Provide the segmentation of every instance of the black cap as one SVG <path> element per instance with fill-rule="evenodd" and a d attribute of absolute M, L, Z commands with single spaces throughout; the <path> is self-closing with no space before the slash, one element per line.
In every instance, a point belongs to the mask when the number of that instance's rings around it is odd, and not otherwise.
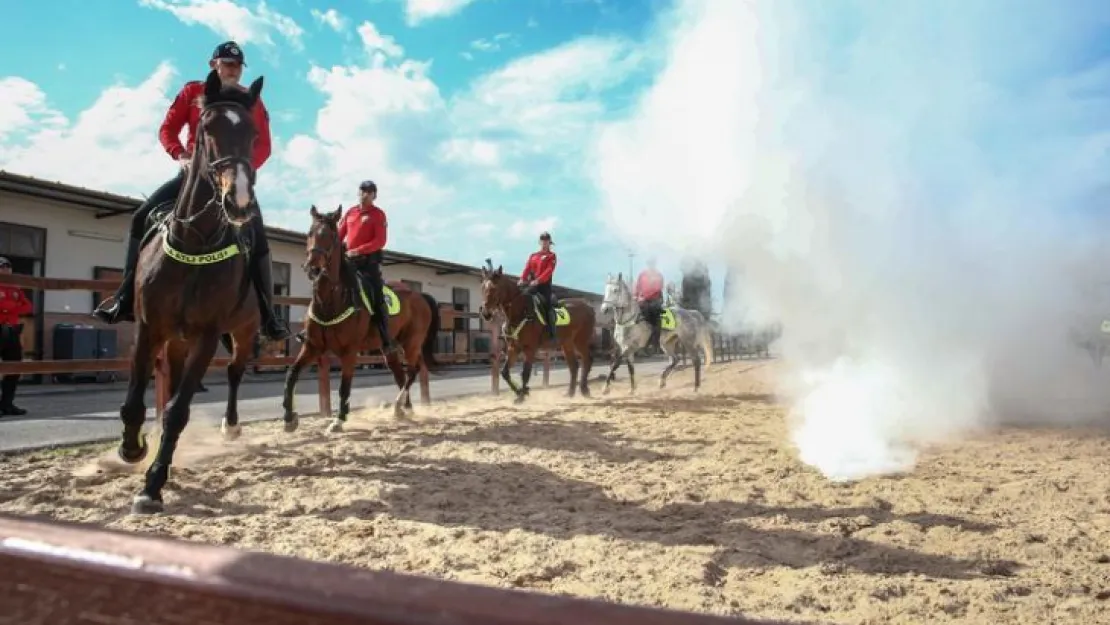
<path fill-rule="evenodd" d="M 370 180 L 365 180 L 359 184 L 359 191 L 365 191 L 376 192 L 377 188 L 376 183 Z"/>
<path fill-rule="evenodd" d="M 553 243 L 551 236 L 547 231 L 540 233 L 539 240 L 544 241 L 552 242 Z"/>
<path fill-rule="evenodd" d="M 241 63 L 246 66 L 244 55 L 240 46 L 235 41 L 228 41 L 218 45 L 215 49 L 212 56 L 212 60 L 232 60 Z"/>

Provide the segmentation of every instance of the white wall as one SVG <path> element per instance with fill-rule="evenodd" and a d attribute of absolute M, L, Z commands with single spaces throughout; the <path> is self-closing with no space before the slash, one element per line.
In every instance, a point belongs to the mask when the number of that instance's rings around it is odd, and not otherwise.
<path fill-rule="evenodd" d="M 44 275 L 57 278 L 93 279 L 95 266 L 122 268 L 125 255 L 125 243 L 130 221 L 130 214 L 96 219 L 94 210 L 10 193 L 0 193 L 0 221 L 46 229 L 46 254 Z M 403 264 L 382 267 L 385 280 L 411 280 L 421 282 L 423 291 L 443 303 L 452 303 L 452 287 L 464 287 L 470 290 L 471 311 L 476 312 L 480 302 L 480 283 L 477 277 L 457 274 L 438 276 L 433 269 Z M 305 245 L 271 240 L 272 261 L 290 264 L 290 296 L 309 297 L 312 287 L 300 265 L 305 259 Z M 46 291 L 43 311 L 62 313 L 92 313 L 92 300 L 90 291 Z M 290 318 L 297 321 L 304 317 L 305 307 L 291 307 Z M 470 319 L 471 329 L 479 329 L 478 320 Z"/>

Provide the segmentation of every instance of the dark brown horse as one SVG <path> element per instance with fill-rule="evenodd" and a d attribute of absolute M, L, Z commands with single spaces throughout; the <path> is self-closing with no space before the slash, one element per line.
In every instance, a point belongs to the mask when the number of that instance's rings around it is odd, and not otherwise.
<path fill-rule="evenodd" d="M 537 310 L 534 298 L 521 290 L 513 277 L 505 276 L 500 266 L 495 270 L 482 268 L 482 288 L 483 302 L 479 314 L 489 322 L 495 311 L 500 311 L 505 319 L 506 357 L 500 374 L 516 395 L 515 403 L 522 403 L 529 391 L 528 385 L 536 352 L 546 342 L 551 342 Z M 562 301 L 557 311 L 556 343 L 562 350 L 570 372 L 570 382 L 567 397 L 574 397 L 577 381 L 582 396 L 589 397 L 588 381 L 592 360 L 590 349 L 594 339 L 596 315 L 592 306 L 583 299 L 575 298 Z M 522 351 L 524 355 L 521 386 L 517 387 L 510 373 L 516 357 Z"/>
<path fill-rule="evenodd" d="M 341 360 L 340 410 L 328 428 L 329 432 L 341 431 L 350 411 L 349 399 L 354 370 L 360 350 L 381 350 L 381 339 L 376 324 L 371 323 L 371 307 L 367 296 L 352 278 L 338 235 L 338 224 L 342 214 L 342 206 L 335 212 L 322 214 L 311 206 L 312 225 L 308 233 L 304 268 L 312 283 L 312 301 L 304 322 L 305 340 L 295 361 L 286 374 L 283 405 L 286 432 L 297 430 L 298 421 L 294 406 L 294 394 L 300 371 L 330 350 Z M 405 417 L 405 408 L 412 410 L 410 390 L 422 366 L 432 369 L 439 367 L 434 356 L 434 346 L 440 324 L 438 304 L 431 295 L 415 292 L 400 282 L 388 282 L 384 294 L 390 314 L 388 325 L 390 336 L 402 349 L 405 367 L 395 352 L 387 355 L 386 360 L 400 391 L 392 407 L 397 418 Z M 319 375 L 328 375 L 329 371 L 321 371 Z"/>
<path fill-rule="evenodd" d="M 208 75 L 194 151 L 181 192 L 166 222 L 142 248 L 136 271 L 135 334 L 128 390 L 120 411 L 123 429 L 118 455 L 126 462 L 136 464 L 148 455 L 146 435 L 141 432 L 146 417 L 144 398 L 158 353 L 165 347 L 170 374 L 170 397 L 162 419 L 162 437 L 155 457 L 145 476 L 145 485 L 134 498 L 132 512 L 146 514 L 164 510 L 162 496 L 178 441 L 189 420 L 191 402 L 222 338 L 234 357 L 228 366 L 229 398 L 223 425 L 226 437 L 238 436 L 237 392 L 259 328 L 260 312 L 248 277 L 246 253 L 240 243 L 240 229 L 246 230 L 257 206 L 254 194 L 255 175 L 249 159 L 257 132 L 249 113 L 262 90 L 263 78 L 257 78 L 246 92 L 233 88 L 223 88 L 215 70 Z"/>

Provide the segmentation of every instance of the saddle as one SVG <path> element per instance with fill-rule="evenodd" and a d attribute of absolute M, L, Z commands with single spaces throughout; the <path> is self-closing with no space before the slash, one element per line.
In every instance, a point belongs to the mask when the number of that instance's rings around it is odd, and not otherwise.
<path fill-rule="evenodd" d="M 161 203 L 153 208 L 148 215 L 145 225 L 144 234 L 140 242 L 140 250 L 144 248 L 163 227 L 167 225 L 177 199 Z M 235 234 L 235 241 L 239 246 L 248 265 L 251 260 L 251 252 L 255 244 L 253 228 L 232 229 Z"/>

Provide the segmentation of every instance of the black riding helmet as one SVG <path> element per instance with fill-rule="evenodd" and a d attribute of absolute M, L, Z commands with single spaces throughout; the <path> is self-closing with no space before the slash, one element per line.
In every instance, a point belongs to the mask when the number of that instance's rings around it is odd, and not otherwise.
<path fill-rule="evenodd" d="M 553 244 L 553 242 L 550 233 L 545 231 L 540 234 L 539 239 L 541 241 L 547 241 L 552 244 Z"/>
<path fill-rule="evenodd" d="M 377 192 L 377 188 L 376 183 L 370 180 L 365 180 L 359 184 L 359 190 L 362 191 L 373 192 Z"/>

